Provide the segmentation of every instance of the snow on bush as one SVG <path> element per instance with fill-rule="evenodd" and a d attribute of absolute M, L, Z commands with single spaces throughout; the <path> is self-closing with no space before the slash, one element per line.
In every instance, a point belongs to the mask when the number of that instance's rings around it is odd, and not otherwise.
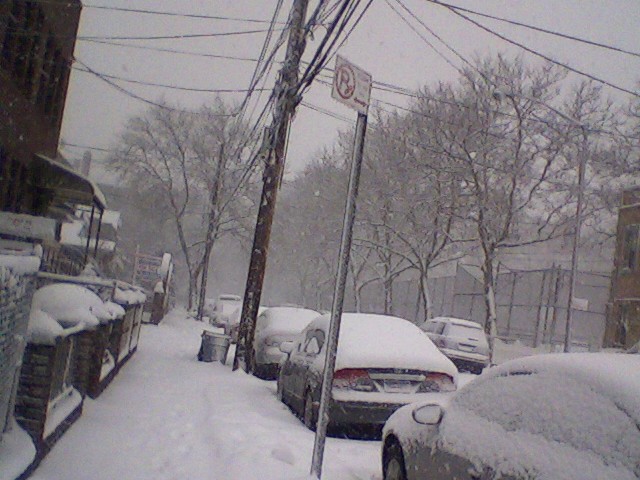
<path fill-rule="evenodd" d="M 46 345 L 54 345 L 56 338 L 64 334 L 64 329 L 53 317 L 41 310 L 33 307 L 31 310 L 27 333 L 27 340 L 29 343 Z"/>
<path fill-rule="evenodd" d="M 111 302 L 103 302 L 101 298 L 93 292 L 80 285 L 58 283 L 45 286 L 36 291 L 33 298 L 28 331 L 29 341 L 33 343 L 48 344 L 54 344 L 57 337 L 92 328 L 117 318 L 124 316 L 124 309 L 118 304 Z"/>
<path fill-rule="evenodd" d="M 121 305 L 135 305 L 143 303 L 146 301 L 146 295 L 140 288 L 129 285 L 124 285 L 119 282 L 115 290 L 114 297 L 114 301 Z"/>

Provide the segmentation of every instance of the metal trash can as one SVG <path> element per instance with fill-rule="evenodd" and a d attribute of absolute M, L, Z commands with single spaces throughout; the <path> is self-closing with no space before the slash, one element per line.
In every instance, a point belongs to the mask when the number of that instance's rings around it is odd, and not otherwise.
<path fill-rule="evenodd" d="M 198 354 L 198 360 L 208 362 L 219 361 L 224 364 L 226 360 L 226 358 L 230 344 L 230 337 L 224 334 L 216 333 L 204 330 L 202 334 L 202 340 L 200 350 Z"/>

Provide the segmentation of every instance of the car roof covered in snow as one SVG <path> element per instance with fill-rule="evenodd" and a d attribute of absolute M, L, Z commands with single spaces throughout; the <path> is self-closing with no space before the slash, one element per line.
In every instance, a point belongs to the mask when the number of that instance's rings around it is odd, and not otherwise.
<path fill-rule="evenodd" d="M 388 368 L 411 369 L 426 371 L 434 371 L 450 374 L 455 380 L 458 372 L 454 364 L 444 355 L 439 350 L 422 330 L 410 321 L 395 316 L 361 313 L 344 313 L 341 318 L 340 332 L 336 362 L 336 370 L 343 368 Z M 319 328 L 328 332 L 331 315 L 326 314 L 313 321 L 306 329 Z"/>
<path fill-rule="evenodd" d="M 618 353 L 607 353 L 565 353 L 538 355 L 514 359 L 486 371 L 476 380 L 512 374 L 550 372 L 565 377 L 571 377 L 611 398 L 633 417 L 636 422 L 640 423 L 640 356 Z"/>
<path fill-rule="evenodd" d="M 274 331 L 298 332 L 303 330 L 311 321 L 321 314 L 315 310 L 299 307 L 281 306 L 269 307 L 260 314 L 258 323 L 262 326 Z"/>

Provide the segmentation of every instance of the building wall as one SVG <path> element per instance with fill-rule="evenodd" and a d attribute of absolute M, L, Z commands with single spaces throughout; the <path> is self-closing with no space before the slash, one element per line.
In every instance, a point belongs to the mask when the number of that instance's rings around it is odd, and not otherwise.
<path fill-rule="evenodd" d="M 640 189 L 633 189 L 623 192 L 622 205 L 619 211 L 614 262 L 614 270 L 612 278 L 610 302 L 605 335 L 605 346 L 628 348 L 640 340 L 640 235 L 632 236 L 632 229 L 640 230 Z"/>
<path fill-rule="evenodd" d="M 52 157 L 56 156 L 72 58 L 81 9 L 81 0 L 50 0 L 46 2 L 38 2 L 22 0 L 5 0 L 0 3 L 0 18 L 7 20 L 0 23 L 0 209 L 28 213 L 38 206 L 33 204 L 39 196 L 24 187 L 37 172 L 29 171 L 28 166 L 34 154 L 39 153 Z"/>

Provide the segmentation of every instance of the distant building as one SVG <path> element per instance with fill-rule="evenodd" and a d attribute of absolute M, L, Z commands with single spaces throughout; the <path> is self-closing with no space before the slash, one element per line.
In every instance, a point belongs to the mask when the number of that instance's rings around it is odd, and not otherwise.
<path fill-rule="evenodd" d="M 611 290 L 604 345 L 610 347 L 620 347 L 627 348 L 640 341 L 640 187 L 624 190 L 622 197 L 622 204 L 619 209 L 614 266 L 611 285 Z"/>

